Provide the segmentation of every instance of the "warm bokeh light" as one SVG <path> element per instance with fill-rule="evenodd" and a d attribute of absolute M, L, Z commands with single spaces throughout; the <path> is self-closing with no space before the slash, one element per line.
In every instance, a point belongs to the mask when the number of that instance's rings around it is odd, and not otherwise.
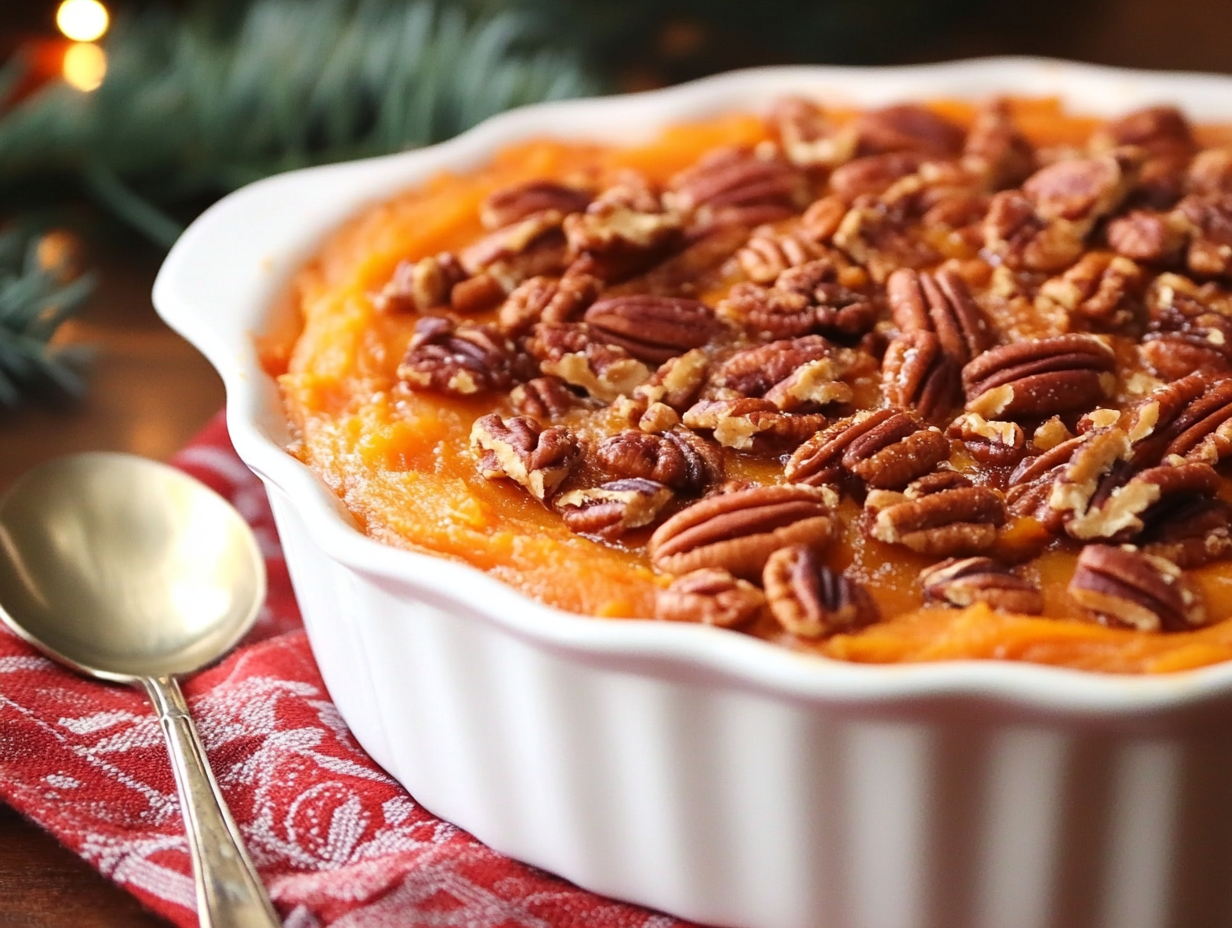
<path fill-rule="evenodd" d="M 66 51 L 63 62 L 63 75 L 66 82 L 76 89 L 87 92 L 97 89 L 103 81 L 107 67 L 106 56 L 102 49 L 96 45 L 88 43 L 76 43 Z"/>
<path fill-rule="evenodd" d="M 98 0 L 63 0 L 57 11 L 56 18 L 57 26 L 66 37 L 77 42 L 91 42 L 97 40 L 107 31 L 109 24 L 109 14 L 104 5 Z"/>

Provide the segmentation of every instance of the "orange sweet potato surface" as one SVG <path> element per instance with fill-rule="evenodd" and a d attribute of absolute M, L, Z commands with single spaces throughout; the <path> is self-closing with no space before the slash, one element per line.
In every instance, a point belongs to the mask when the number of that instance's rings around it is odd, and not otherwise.
<path fill-rule="evenodd" d="M 533 597 L 566 610 L 614 619 L 653 616 L 655 590 L 668 582 L 649 566 L 643 547 L 650 530 L 640 530 L 615 543 L 602 543 L 569 532 L 556 514 L 509 482 L 481 478 L 467 440 L 474 420 L 487 413 L 513 414 L 507 396 L 454 397 L 399 389 L 396 371 L 414 329 L 415 315 L 377 312 L 372 300 L 401 261 L 461 248 L 481 234 L 478 207 L 492 191 L 525 180 L 548 178 L 599 188 L 624 168 L 632 168 L 663 182 L 717 145 L 755 145 L 767 132 L 759 118 L 739 115 L 670 129 L 649 144 L 622 150 L 538 138 L 502 151 L 488 166 L 461 176 L 445 175 L 362 213 L 334 235 L 296 277 L 289 299 L 298 310 L 299 330 L 262 345 L 267 363 L 278 374 L 287 412 L 298 437 L 291 450 L 324 478 L 370 535 L 384 542 L 467 562 Z M 851 661 L 875 663 L 976 658 L 1023 660 L 1101 671 L 1137 673 L 1180 670 L 1232 659 L 1232 623 L 1221 620 L 1197 631 L 1163 635 L 1108 628 L 1077 617 L 1064 592 L 1076 560 L 1075 550 L 1049 550 L 1029 567 L 1045 592 L 1043 617 L 1004 615 L 979 605 L 964 609 L 922 608 L 916 576 L 929 559 L 866 538 L 854 528 L 859 507 L 845 501 L 848 531 L 826 554 L 829 565 L 868 585 L 884 620 L 861 631 L 804 643 L 763 621 L 750 631 L 787 645 Z M 1065 116 L 1052 100 L 1015 103 L 1016 121 L 1035 144 L 1077 142 L 1088 137 L 1095 121 Z M 1192 572 L 1214 617 L 1232 616 L 1232 569 L 1217 563 Z M 729 458 L 727 475 L 777 481 L 782 475 L 761 458 Z M 1013 546 L 1034 531 L 1029 523 L 1010 525 L 999 544 Z M 963 103 L 936 106 L 958 123 L 971 120 L 971 108 Z M 732 281 L 717 280 L 719 293 Z"/>

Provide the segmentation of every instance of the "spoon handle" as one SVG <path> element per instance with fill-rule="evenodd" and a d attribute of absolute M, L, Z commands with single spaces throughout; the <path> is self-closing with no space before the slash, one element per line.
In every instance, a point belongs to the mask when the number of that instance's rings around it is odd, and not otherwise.
<path fill-rule="evenodd" d="M 241 835 L 228 810 L 211 771 L 204 750 L 178 683 L 171 676 L 142 679 L 156 710 L 169 750 L 193 862 L 199 923 L 204 928 L 277 928 L 281 923 L 243 846 Z"/>

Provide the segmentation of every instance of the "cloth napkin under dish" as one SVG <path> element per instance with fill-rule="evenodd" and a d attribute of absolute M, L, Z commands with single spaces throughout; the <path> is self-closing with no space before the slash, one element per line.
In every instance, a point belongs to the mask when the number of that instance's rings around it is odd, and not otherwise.
<path fill-rule="evenodd" d="M 228 498 L 257 531 L 269 572 L 269 596 L 252 634 L 227 660 L 186 682 L 185 690 L 218 781 L 286 928 L 399 928 L 461 926 L 469 928 L 682 928 L 683 922 L 581 890 L 557 877 L 497 854 L 466 833 L 432 815 L 370 759 L 356 743 L 330 700 L 308 646 L 262 485 L 235 456 L 221 415 L 172 461 Z M 196 925 L 194 884 L 174 783 L 161 734 L 143 691 L 86 680 L 58 667 L 6 631 L 0 631 L 0 798 L 53 833 L 60 841 L 156 912 L 185 928 Z"/>

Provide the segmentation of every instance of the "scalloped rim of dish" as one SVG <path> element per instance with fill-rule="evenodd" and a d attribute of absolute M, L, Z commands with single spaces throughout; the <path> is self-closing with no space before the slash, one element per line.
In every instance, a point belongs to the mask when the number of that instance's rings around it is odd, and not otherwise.
<path fill-rule="evenodd" d="M 282 449 L 286 436 L 278 390 L 260 368 L 252 337 L 272 310 L 270 302 L 240 308 L 228 334 L 214 324 L 212 305 L 199 292 L 203 271 L 221 272 L 235 256 L 213 257 L 212 250 L 250 225 L 262 200 L 294 191 L 307 195 L 322 184 L 374 170 L 407 174 L 404 188 L 446 169 L 481 164 L 506 144 L 538 135 L 613 140 L 617 123 L 642 120 L 649 130 L 726 111 L 753 111 L 782 93 L 816 94 L 860 105 L 946 97 L 977 98 L 1003 92 L 1025 97 L 1060 96 L 1070 110 L 1107 117 L 1150 102 L 1177 102 L 1194 121 L 1232 121 L 1232 78 L 1213 75 L 1135 71 L 1032 58 L 989 58 L 929 65 L 882 68 L 780 67 L 732 72 L 670 88 L 643 93 L 538 104 L 500 114 L 447 142 L 394 155 L 290 172 L 249 185 L 213 205 L 179 238 L 158 274 L 152 297 L 161 317 L 207 357 L 225 381 L 229 433 L 242 460 L 263 479 L 282 491 L 303 518 L 311 538 L 331 557 L 359 573 L 411 585 L 462 606 L 528 641 L 608 661 L 667 662 L 689 671 L 717 673 L 748 686 L 799 699 L 846 699 L 872 703 L 969 694 L 1067 714 L 1110 715 L 1163 712 L 1232 696 L 1232 662 L 1158 675 L 1116 675 L 1014 661 L 962 660 L 881 665 L 852 663 L 799 653 L 753 638 L 709 627 L 636 620 L 609 620 L 564 612 L 534 600 L 469 565 L 380 543 L 359 531 L 335 495 L 314 472 Z M 280 220 L 292 245 L 283 257 L 259 259 L 278 280 L 266 288 L 275 294 L 340 222 L 304 231 L 293 216 Z M 341 221 L 357 214 L 377 198 L 344 199 L 335 213 Z"/>

